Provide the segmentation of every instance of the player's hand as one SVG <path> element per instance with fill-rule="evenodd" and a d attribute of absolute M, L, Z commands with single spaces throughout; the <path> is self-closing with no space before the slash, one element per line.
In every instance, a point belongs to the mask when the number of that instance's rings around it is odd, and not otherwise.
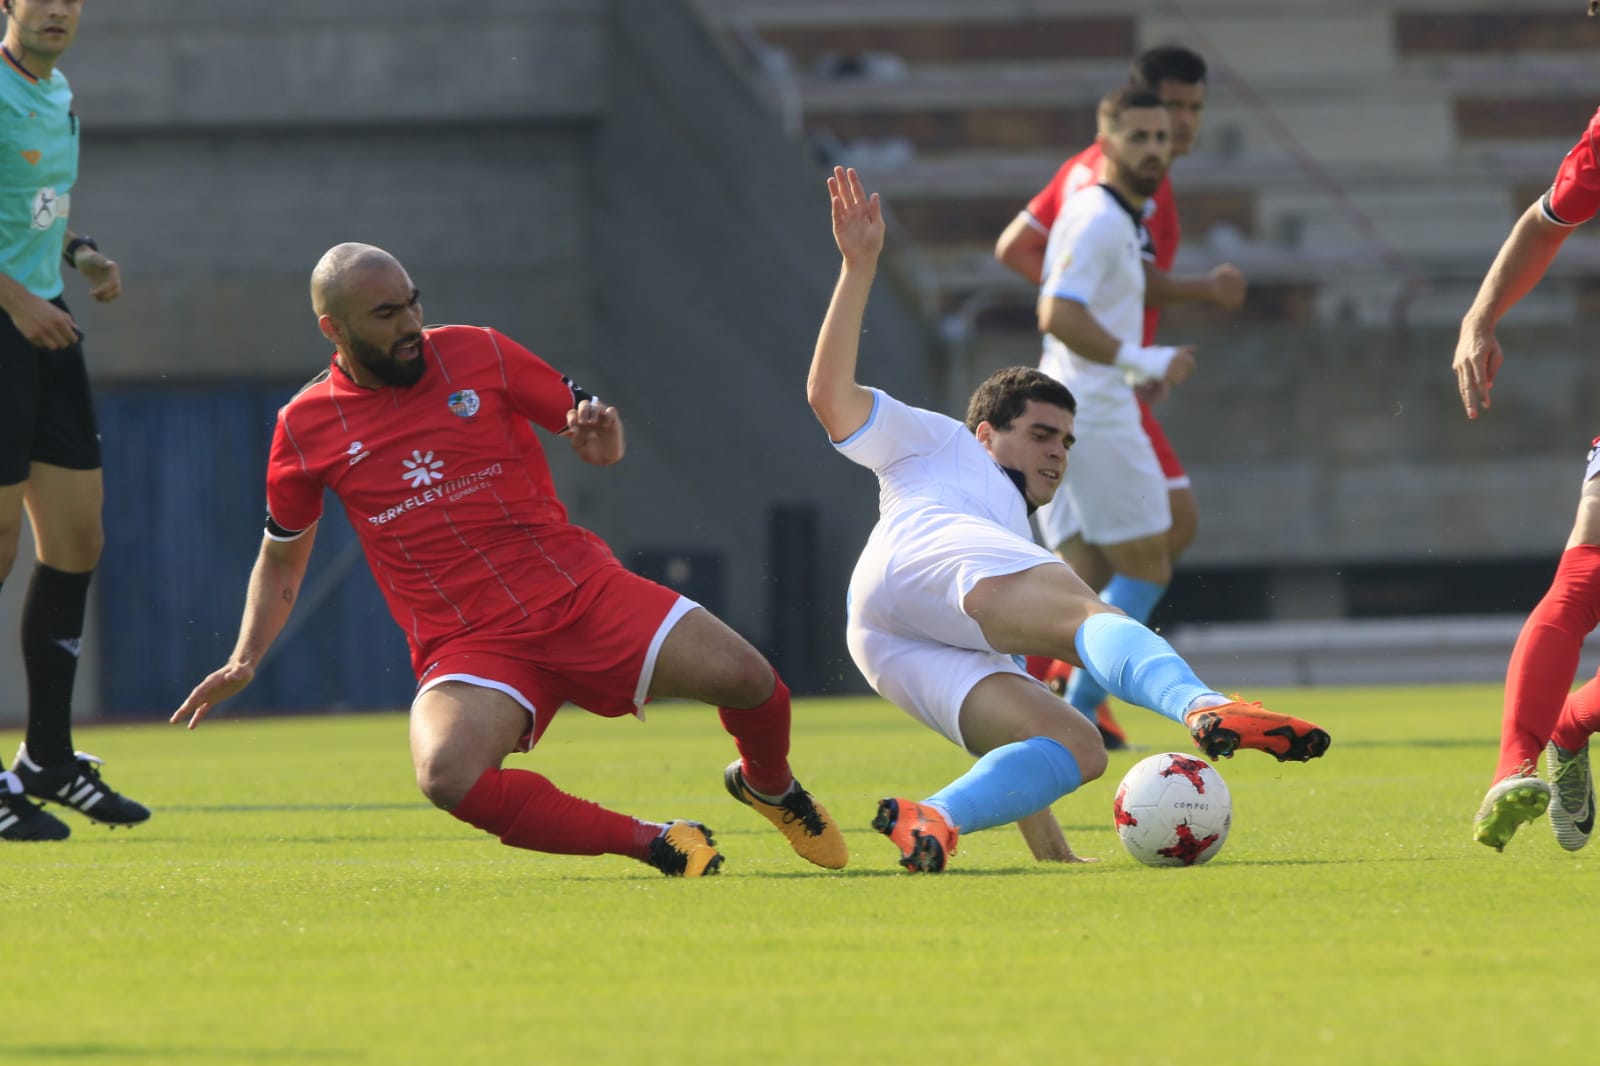
<path fill-rule="evenodd" d="M 75 257 L 75 265 L 79 272 L 91 285 L 90 295 L 99 302 L 109 302 L 117 298 L 121 293 L 120 271 L 116 262 L 94 249 L 80 248 Z"/>
<path fill-rule="evenodd" d="M 1483 327 L 1470 318 L 1463 321 L 1453 362 L 1459 393 L 1468 419 L 1477 419 L 1480 408 L 1486 412 L 1491 406 L 1490 391 L 1504 359 L 1499 343 L 1492 327 Z"/>
<path fill-rule="evenodd" d="M 1211 301 L 1220 308 L 1230 311 L 1235 311 L 1241 308 L 1245 302 L 1247 283 L 1243 273 L 1231 263 L 1224 263 L 1212 269 L 1209 275 L 1211 290 Z"/>
<path fill-rule="evenodd" d="M 615 407 L 605 405 L 597 399 L 587 399 L 568 412 L 566 432 L 570 438 L 572 448 L 584 461 L 594 465 L 610 465 L 620 461 L 626 450 L 620 417 Z"/>
<path fill-rule="evenodd" d="M 218 703 L 237 694 L 253 680 L 255 668 L 249 664 L 230 663 L 211 674 L 197 686 L 169 720 L 173 725 L 186 721 L 189 729 L 195 728 L 203 717 Z"/>
<path fill-rule="evenodd" d="M 1196 371 L 1195 345 L 1183 345 L 1178 348 L 1176 353 L 1169 364 L 1163 380 L 1166 385 L 1173 386 L 1181 384 L 1189 378 Z"/>
<path fill-rule="evenodd" d="M 29 343 L 38 348 L 57 350 L 68 348 L 77 342 L 81 336 L 70 314 L 48 301 L 29 293 L 24 293 L 21 307 L 10 310 L 10 316 L 15 327 Z"/>
<path fill-rule="evenodd" d="M 1146 379 L 1135 385 L 1134 390 L 1136 396 L 1146 407 L 1152 407 L 1164 401 L 1170 395 L 1171 387 L 1165 379 Z"/>
<path fill-rule="evenodd" d="M 833 176 L 826 180 L 831 199 L 833 232 L 840 253 L 846 262 L 874 263 L 884 244 L 885 226 L 878 193 L 867 196 L 856 170 L 835 166 Z"/>

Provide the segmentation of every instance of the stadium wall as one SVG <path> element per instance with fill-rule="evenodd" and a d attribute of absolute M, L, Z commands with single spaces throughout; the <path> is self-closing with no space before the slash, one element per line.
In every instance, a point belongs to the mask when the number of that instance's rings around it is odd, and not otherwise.
<path fill-rule="evenodd" d="M 230 650 L 260 529 L 266 444 L 274 410 L 328 358 L 307 304 L 306 277 L 319 254 L 338 240 L 367 240 L 397 253 L 420 285 L 430 320 L 483 322 L 503 329 L 623 409 L 631 455 L 616 469 L 581 469 L 555 441 L 551 460 L 574 519 L 606 536 L 623 559 L 699 597 L 776 657 L 797 690 L 861 686 L 842 648 L 843 595 L 850 561 L 875 516 L 873 478 L 832 454 L 802 398 L 806 360 L 836 271 L 819 168 L 685 5 L 641 0 L 487 0 L 473 8 L 470 28 L 443 5 L 400 0 L 273 4 L 269 9 L 157 2 L 92 8 L 67 64 L 86 132 L 73 227 L 94 234 L 124 268 L 124 299 L 102 308 L 68 288 L 88 335 L 107 448 L 107 550 L 96 583 L 96 619 L 81 714 L 148 714 L 169 708 Z M 332 506 L 306 587 L 320 596 L 241 707 L 395 706 L 409 697 L 403 645 Z M 919 403 L 939 394 L 928 369 L 934 341 L 909 289 L 889 273 L 870 312 L 872 379 Z M 18 721 L 24 700 L 19 664 L 0 658 L 0 720 Z M 24 580 L 10 580 L 0 631 L 14 633 Z"/>

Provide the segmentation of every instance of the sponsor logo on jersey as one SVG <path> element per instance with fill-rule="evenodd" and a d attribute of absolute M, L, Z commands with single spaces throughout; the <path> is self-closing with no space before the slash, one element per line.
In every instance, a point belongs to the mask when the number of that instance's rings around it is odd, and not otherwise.
<path fill-rule="evenodd" d="M 503 463 L 494 463 L 480 471 L 446 480 L 439 474 L 430 472 L 429 476 L 442 482 L 422 491 L 381 512 L 366 517 L 370 526 L 382 526 L 406 514 L 441 500 L 456 502 L 489 486 L 493 480 L 503 474 Z M 432 453 L 417 457 L 442 468 L 442 462 L 431 459 Z M 412 486 L 420 488 L 427 482 L 415 481 Z M 416 475 L 409 473 L 404 476 L 410 480 Z M 417 470 L 426 470 L 430 468 L 419 466 Z"/>
<path fill-rule="evenodd" d="M 473 389 L 464 389 L 452 393 L 448 398 L 447 403 L 450 410 L 459 417 L 469 418 L 476 414 L 480 408 L 480 400 L 478 394 Z"/>
<path fill-rule="evenodd" d="M 349 457 L 347 464 L 349 466 L 353 466 L 366 458 L 371 454 L 369 450 L 365 449 L 364 443 L 358 440 L 352 442 L 349 446 L 347 453 Z"/>
<path fill-rule="evenodd" d="M 430 450 L 426 454 L 414 449 L 411 458 L 402 460 L 404 471 L 401 477 L 410 483 L 412 488 L 421 488 L 444 480 L 442 460 L 435 459 L 434 452 Z"/>

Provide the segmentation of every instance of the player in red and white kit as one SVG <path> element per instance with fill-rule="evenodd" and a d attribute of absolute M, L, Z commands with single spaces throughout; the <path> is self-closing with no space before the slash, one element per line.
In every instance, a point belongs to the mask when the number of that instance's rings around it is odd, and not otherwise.
<path fill-rule="evenodd" d="M 1180 224 L 1171 183 L 1167 176 L 1146 205 L 1144 223 L 1153 254 L 1147 261 L 1143 345 L 1154 345 L 1162 305 L 1183 302 L 1209 302 L 1232 311 L 1242 306 L 1246 287 L 1243 275 L 1232 264 L 1222 264 L 1203 276 L 1183 277 L 1170 274 L 1180 244 Z M 1035 285 L 1041 282 L 1048 237 L 1064 203 L 1077 191 L 1100 182 L 1104 175 L 1104 154 L 1098 141 L 1066 161 L 1004 231 L 996 243 L 995 258 Z M 1130 84 L 1151 88 L 1159 95 L 1170 116 L 1172 158 L 1189 153 L 1197 136 L 1206 96 L 1206 64 L 1201 56 L 1185 48 L 1164 45 L 1142 53 L 1130 67 Z M 1198 527 L 1198 510 L 1191 482 L 1150 406 L 1165 396 L 1165 388 L 1153 386 L 1139 389 L 1139 407 L 1142 424 L 1167 479 L 1172 522 L 1167 537 L 1170 559 L 1175 562 L 1193 541 Z M 1104 553 L 1078 536 L 1054 546 L 1093 589 L 1105 589 L 1113 570 Z M 1071 668 L 1066 663 L 1034 658 L 1029 664 L 1030 673 L 1053 684 L 1063 685 Z M 1125 735 L 1103 703 L 1096 716 L 1108 748 L 1126 747 Z"/>
<path fill-rule="evenodd" d="M 803 858 L 831 869 L 846 865 L 846 842 L 827 812 L 796 782 L 789 768 L 790 692 L 759 652 L 699 604 L 624 569 L 600 537 L 569 522 L 532 425 L 566 437 L 581 460 L 604 467 L 624 457 L 620 415 L 513 340 L 487 327 L 423 327 L 419 293 L 394 257 L 370 245 L 342 244 L 327 252 L 312 275 L 312 300 L 323 333 L 336 349 L 331 364 L 280 410 L 268 470 L 268 519 L 236 647 L 228 663 L 197 686 L 171 720 L 195 726 L 214 705 L 243 689 L 289 616 L 308 562 L 326 488 L 340 498 L 394 618 L 406 635 L 419 685 L 411 710 L 411 745 L 419 788 L 437 806 L 515 846 L 558 854 L 627 854 L 674 876 L 715 873 L 722 860 L 706 827 L 694 822 L 654 823 L 625 816 L 563 792 L 539 773 L 501 767 L 507 754 L 532 748 L 565 702 L 608 718 L 637 713 L 650 698 L 687 697 L 715 704 L 741 755 L 723 774 L 729 793 L 773 821 Z"/>
<path fill-rule="evenodd" d="M 1600 677 L 1573 691 L 1571 687 L 1585 638 L 1600 625 L 1600 437 L 1590 444 L 1575 520 L 1550 588 L 1525 622 L 1511 656 L 1506 681 L 1499 759 L 1492 782 L 1474 818 L 1474 839 L 1502 851 L 1520 826 L 1549 810 L 1552 828 L 1561 847 L 1574 852 L 1588 844 L 1595 818 L 1595 796 L 1589 760 L 1589 737 L 1600 728 Z M 1600 213 L 1600 115 L 1598 111 L 1559 168 L 1552 187 L 1522 214 L 1499 251 L 1461 325 L 1453 366 L 1467 418 L 1474 419 L 1491 408 L 1491 389 L 1505 358 L 1494 332 L 1501 317 L 1536 286 L 1570 233 Z M 1549 784 L 1535 776 L 1539 751 L 1544 751 Z"/>

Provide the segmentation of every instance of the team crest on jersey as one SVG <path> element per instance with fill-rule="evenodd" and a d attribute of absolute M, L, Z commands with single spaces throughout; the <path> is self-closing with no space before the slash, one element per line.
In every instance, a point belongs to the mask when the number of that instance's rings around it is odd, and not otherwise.
<path fill-rule="evenodd" d="M 480 400 L 478 394 L 473 389 L 464 389 L 452 393 L 448 398 L 447 403 L 450 410 L 456 415 L 463 418 L 469 418 L 476 414 L 480 408 Z"/>

